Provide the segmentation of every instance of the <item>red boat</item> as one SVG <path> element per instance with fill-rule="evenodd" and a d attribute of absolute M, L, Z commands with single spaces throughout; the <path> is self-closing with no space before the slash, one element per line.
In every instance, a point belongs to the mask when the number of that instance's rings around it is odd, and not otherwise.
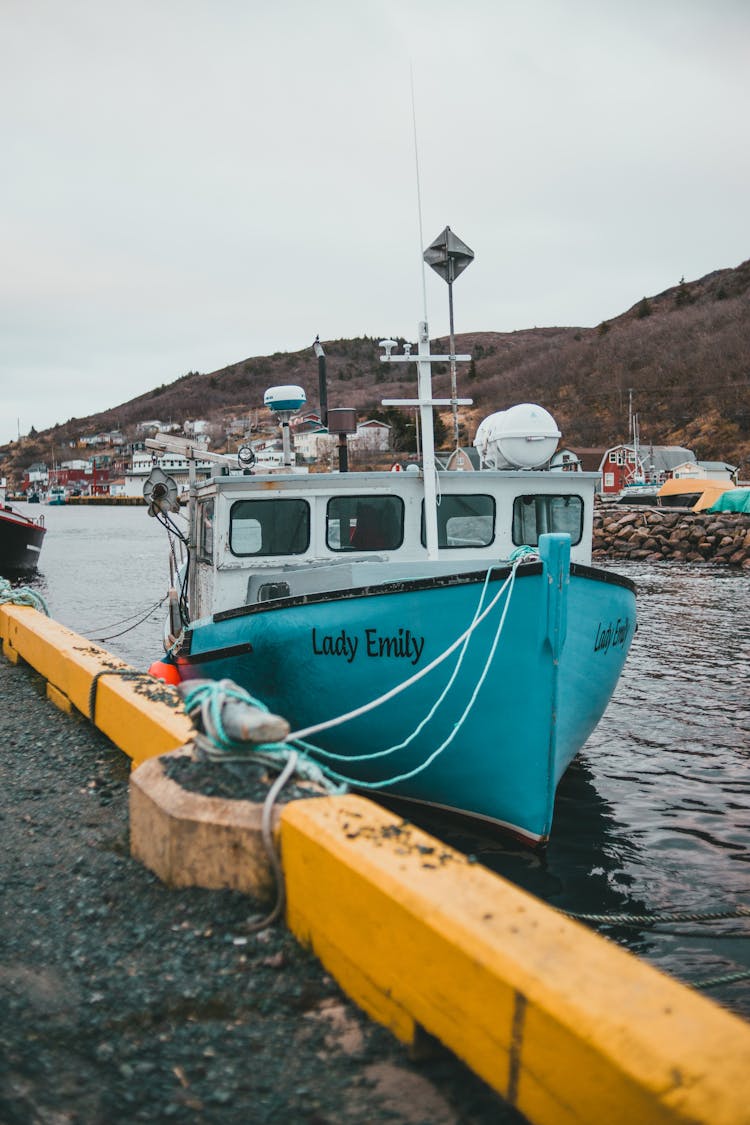
<path fill-rule="evenodd" d="M 1 504 L 0 509 L 0 575 L 4 576 L 34 571 L 37 567 L 46 530 L 43 516 L 33 519 L 23 514 L 6 504 Z"/>

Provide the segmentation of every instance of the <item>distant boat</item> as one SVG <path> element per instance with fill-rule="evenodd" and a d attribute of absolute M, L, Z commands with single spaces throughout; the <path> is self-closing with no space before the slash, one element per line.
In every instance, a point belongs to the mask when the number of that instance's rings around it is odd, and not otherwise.
<path fill-rule="evenodd" d="M 658 483 L 647 483 L 640 481 L 628 484 L 620 491 L 617 502 L 623 504 L 635 504 L 656 505 L 658 502 L 658 496 L 661 485 Z"/>
<path fill-rule="evenodd" d="M 62 505 L 66 503 L 66 495 L 64 487 L 60 486 L 53 486 L 50 490 L 48 496 L 48 503 L 51 505 Z"/>
<path fill-rule="evenodd" d="M 7 577 L 30 572 L 36 570 L 46 530 L 43 516 L 35 519 L 26 516 L 9 505 L 3 503 L 0 507 L 0 574 Z"/>
<path fill-rule="evenodd" d="M 696 512 L 711 508 L 725 492 L 732 491 L 735 487 L 732 482 L 706 478 L 693 478 L 685 477 L 668 479 L 658 490 L 657 503 L 662 507 L 689 509 Z"/>

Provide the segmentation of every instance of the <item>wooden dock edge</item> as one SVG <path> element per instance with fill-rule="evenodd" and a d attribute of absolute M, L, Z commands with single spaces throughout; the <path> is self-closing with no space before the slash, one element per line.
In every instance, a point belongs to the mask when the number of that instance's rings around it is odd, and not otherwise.
<path fill-rule="evenodd" d="M 290 802 L 277 820 L 287 892 L 287 925 L 310 948 L 356 1003 L 407 1043 L 422 1029 L 439 1039 L 530 1121 L 538 1125 L 656 1123 L 750 1124 L 750 1025 L 425 834 L 363 798 L 350 796 Z M 168 780 L 157 757 L 188 742 L 191 724 L 177 708 L 175 689 L 104 674 L 98 684 L 95 724 L 140 767 L 131 775 L 131 845 L 133 853 L 171 886 L 227 886 L 262 894 L 267 884 L 259 830 L 259 807 L 249 802 L 226 802 L 186 792 Z M 0 605 L 0 638 L 8 660 L 23 659 L 48 680 L 48 697 L 67 710 L 70 704 L 88 716 L 91 685 L 98 673 L 128 668 L 122 661 L 30 608 Z"/>

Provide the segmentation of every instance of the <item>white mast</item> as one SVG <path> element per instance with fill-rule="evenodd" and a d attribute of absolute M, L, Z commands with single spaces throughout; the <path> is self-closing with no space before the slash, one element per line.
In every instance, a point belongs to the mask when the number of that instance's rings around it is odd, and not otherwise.
<path fill-rule="evenodd" d="M 422 454 L 427 554 L 429 559 L 438 559 L 437 512 L 437 492 L 432 407 L 437 406 L 447 406 L 455 403 L 459 405 L 472 405 L 472 399 L 434 399 L 432 395 L 431 362 L 470 361 L 471 355 L 430 355 L 428 325 L 426 320 L 419 323 L 418 352 L 417 356 L 411 355 L 411 345 L 405 345 L 403 354 L 391 354 L 397 345 L 395 340 L 384 340 L 379 343 L 385 350 L 380 362 L 417 363 L 418 387 L 418 398 L 414 400 L 382 400 L 383 406 L 415 406 L 419 408 L 422 437 Z"/>

